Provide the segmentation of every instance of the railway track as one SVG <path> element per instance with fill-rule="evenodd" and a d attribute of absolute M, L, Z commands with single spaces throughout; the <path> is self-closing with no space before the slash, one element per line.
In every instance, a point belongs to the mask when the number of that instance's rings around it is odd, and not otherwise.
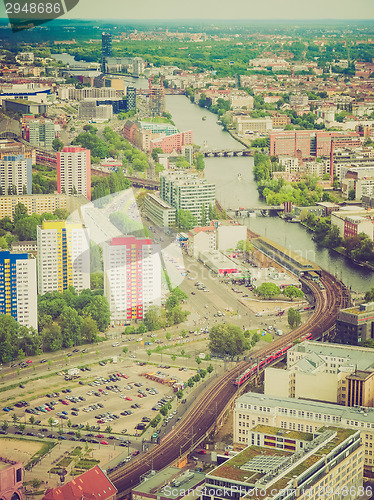
<path fill-rule="evenodd" d="M 226 406 L 235 395 L 236 389 L 234 382 L 237 376 L 250 366 L 249 362 L 241 361 L 233 368 L 210 384 L 201 396 L 189 409 L 182 421 L 168 434 L 163 438 L 159 445 L 140 455 L 133 461 L 116 470 L 109 474 L 110 479 L 118 489 L 117 499 L 121 499 L 126 497 L 134 486 L 140 482 L 141 476 L 151 469 L 158 470 L 162 469 L 193 449 L 204 438 Z M 292 332 L 275 340 L 271 345 L 267 346 L 256 352 L 256 359 L 261 359 L 279 350 L 307 334 L 312 333 L 314 339 L 320 338 L 324 332 L 332 328 L 335 322 L 339 310 L 350 305 L 349 293 L 341 282 L 337 281 L 332 275 L 323 271 L 321 278 L 324 290 L 316 283 L 310 280 L 302 279 L 304 286 L 308 287 L 315 297 L 315 311 L 306 322 Z"/>

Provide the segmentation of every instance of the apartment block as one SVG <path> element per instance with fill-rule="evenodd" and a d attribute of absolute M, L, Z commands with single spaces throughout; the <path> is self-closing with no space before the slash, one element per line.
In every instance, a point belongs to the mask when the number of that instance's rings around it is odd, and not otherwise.
<path fill-rule="evenodd" d="M 142 319 L 151 306 L 161 304 L 161 269 L 160 246 L 152 243 L 152 239 L 138 238 L 131 236 L 125 236 L 111 239 L 103 248 L 104 272 L 104 294 L 108 301 L 110 307 L 112 324 L 124 324 L 137 319 Z"/>
<path fill-rule="evenodd" d="M 29 139 L 30 144 L 37 147 L 43 147 L 47 149 L 52 149 L 53 140 L 55 139 L 56 135 L 55 128 L 55 124 L 52 122 L 43 121 L 45 122 L 34 121 L 30 121 L 28 125 L 28 129 Z"/>
<path fill-rule="evenodd" d="M 38 269 L 38 290 L 39 294 L 43 294 L 47 292 L 57 291 L 62 292 L 72 285 L 79 294 L 82 290 L 90 288 L 90 261 L 89 238 L 88 230 L 82 224 L 63 221 L 43 221 L 41 226 L 37 227 Z"/>
<path fill-rule="evenodd" d="M 83 195 L 90 200 L 91 198 L 91 151 L 81 147 L 65 147 L 62 151 L 57 153 L 57 185 L 58 193 Z"/>
<path fill-rule="evenodd" d="M 272 132 L 269 134 L 270 140 L 270 155 L 275 156 L 283 155 L 300 156 L 304 158 L 311 156 L 310 141 L 310 131 L 284 131 L 280 132 Z"/>
<path fill-rule="evenodd" d="M 160 176 L 160 197 L 177 210 L 188 210 L 197 220 L 200 224 L 201 219 L 202 207 L 204 206 L 207 214 L 210 205 L 214 206 L 215 202 L 215 185 L 207 183 L 206 179 L 201 179 L 195 174 L 191 174 L 181 171 L 173 172 L 162 172 Z"/>
<path fill-rule="evenodd" d="M 176 221 L 176 209 L 160 198 L 156 195 L 149 193 L 148 192 L 144 199 L 144 206 L 143 206 L 145 215 L 156 225 L 160 227 L 171 227 L 175 225 Z"/>
<path fill-rule="evenodd" d="M 245 449 L 207 473 L 202 500 L 224 500 L 229 498 L 235 500 L 266 499 L 270 498 L 279 500 L 328 498 L 330 496 L 339 499 L 356 499 L 360 487 L 363 492 L 363 448 L 361 444 L 360 433 L 356 430 L 349 430 L 336 427 L 320 427 L 317 432 L 288 431 L 281 428 L 257 425 L 248 434 Z"/>
<path fill-rule="evenodd" d="M 371 470 L 374 464 L 374 408 L 356 407 L 350 407 L 327 403 L 260 394 L 249 392 L 237 398 L 235 404 L 233 430 L 233 442 L 239 446 L 246 446 L 253 430 L 258 424 L 278 427 L 285 431 L 293 431 L 315 433 L 323 426 L 331 426 L 359 431 L 364 448 L 364 466 Z"/>
<path fill-rule="evenodd" d="M 290 348 L 287 352 L 287 369 L 280 369 L 271 367 L 265 368 L 264 381 L 264 393 L 267 395 L 307 399 L 341 404 L 347 406 L 361 406 L 374 407 L 374 373 L 372 369 L 373 357 L 372 350 L 368 348 L 337 344 L 305 341 Z"/>
<path fill-rule="evenodd" d="M 0 161 L 0 181 L 1 195 L 12 195 L 31 194 L 32 190 L 32 165 L 31 158 L 25 158 L 25 155 L 21 154 L 22 155 L 4 156 Z"/>
<path fill-rule="evenodd" d="M 24 253 L 12 253 L 8 251 L 0 251 L 0 314 L 10 315 L 22 325 L 37 329 L 38 325 L 37 320 L 37 294 L 36 271 L 36 261 L 34 256 Z"/>
<path fill-rule="evenodd" d="M 87 198 L 82 196 L 70 196 L 66 194 L 30 195 L 4 196 L 1 197 L 0 210 L 0 218 L 9 217 L 13 220 L 14 209 L 18 203 L 22 203 L 27 209 L 28 216 L 34 213 L 40 215 L 44 213 L 52 213 L 58 209 L 62 209 L 66 210 L 70 213 L 80 208 L 80 207 L 88 202 Z"/>

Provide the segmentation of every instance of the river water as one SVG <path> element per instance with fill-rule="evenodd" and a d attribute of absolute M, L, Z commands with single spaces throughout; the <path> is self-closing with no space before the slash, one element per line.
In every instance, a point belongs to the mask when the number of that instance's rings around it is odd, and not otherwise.
<path fill-rule="evenodd" d="M 290 224 L 277 217 L 266 217 L 258 216 L 254 218 L 243 218 L 239 220 L 256 233 L 265 236 L 297 253 L 301 256 L 316 263 L 320 266 L 336 276 L 355 291 L 365 292 L 374 286 L 374 273 L 358 266 L 333 251 L 320 246 L 313 241 L 309 232 L 298 224 Z M 253 157 L 213 157 L 205 159 L 205 175 L 208 181 L 216 184 L 216 194 L 217 198 L 224 208 L 258 207 L 266 203 L 258 197 L 256 184 L 253 177 Z M 193 130 L 193 139 L 195 144 L 210 149 L 241 149 L 242 146 L 217 124 L 217 115 L 197 106 L 183 95 L 166 96 L 166 108 L 171 113 L 176 126 L 181 130 Z M 147 88 L 149 82 L 144 78 L 137 79 L 126 76 L 124 85 L 132 85 L 138 88 Z M 64 60 L 70 62 L 74 59 L 66 54 Z M 56 58 L 62 58 L 60 54 Z"/>
<path fill-rule="evenodd" d="M 277 217 L 265 217 L 259 216 L 255 218 L 243 218 L 239 221 L 246 225 L 252 230 L 260 235 L 265 236 L 297 253 L 301 256 L 316 263 L 323 268 L 335 275 L 354 290 L 362 292 L 374 287 L 374 273 L 358 266 L 333 251 L 320 246 L 313 241 L 309 232 L 298 224 L 291 224 Z M 205 175 L 208 181 L 216 185 L 217 198 L 224 208 L 253 207 L 264 206 L 264 202 L 259 199 L 253 175 L 253 157 L 213 157 L 206 159 Z M 195 144 L 212 149 L 239 149 L 243 147 L 217 124 L 217 116 L 193 104 L 184 96 L 166 96 L 166 108 L 170 112 L 177 127 L 181 130 L 193 130 L 193 139 Z M 202 120 L 204 115 L 207 120 Z"/>

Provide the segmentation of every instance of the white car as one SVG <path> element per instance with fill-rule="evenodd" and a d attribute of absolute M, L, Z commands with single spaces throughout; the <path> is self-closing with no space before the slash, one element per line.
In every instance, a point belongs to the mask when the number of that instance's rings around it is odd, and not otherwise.
<path fill-rule="evenodd" d="M 115 347 L 120 345 L 120 342 L 116 342 L 112 344 L 112 347 Z"/>

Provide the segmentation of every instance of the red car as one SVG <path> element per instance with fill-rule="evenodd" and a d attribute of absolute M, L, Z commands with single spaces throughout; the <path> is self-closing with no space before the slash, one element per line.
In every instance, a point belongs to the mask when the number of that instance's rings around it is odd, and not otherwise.
<path fill-rule="evenodd" d="M 100 434 L 99 434 L 95 437 L 100 438 L 104 438 L 104 435 Z"/>
<path fill-rule="evenodd" d="M 128 396 L 126 396 L 125 399 L 129 401 L 132 401 L 132 398 Z"/>
<path fill-rule="evenodd" d="M 137 450 L 135 450 L 132 455 L 135 456 L 137 456 L 140 452 Z"/>
<path fill-rule="evenodd" d="M 138 396 L 139 398 L 143 398 L 143 395 L 139 393 Z"/>
<path fill-rule="evenodd" d="M 108 445 L 109 443 L 107 441 L 103 440 L 99 442 L 101 443 L 100 444 L 104 445 Z"/>
<path fill-rule="evenodd" d="M 26 363 L 30 364 L 31 362 L 32 364 L 32 360 L 27 360 Z"/>
<path fill-rule="evenodd" d="M 101 424 L 105 422 L 101 419 L 100 419 L 96 421 L 98 422 L 97 423 Z"/>
<path fill-rule="evenodd" d="M 69 405 L 69 402 L 65 400 L 61 401 L 63 403 L 61 404 L 68 405 Z"/>
<path fill-rule="evenodd" d="M 200 450 L 196 453 L 201 454 L 205 455 L 206 454 L 206 450 L 202 449 Z"/>

